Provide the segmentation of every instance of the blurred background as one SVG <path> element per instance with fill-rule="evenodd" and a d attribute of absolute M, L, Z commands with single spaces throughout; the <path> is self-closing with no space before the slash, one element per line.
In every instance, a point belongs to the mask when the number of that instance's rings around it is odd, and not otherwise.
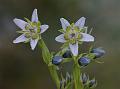
<path fill-rule="evenodd" d="M 119 60 L 120 52 L 120 46 L 119 48 L 120 42 L 120 0 L 0 0 L 0 89 L 55 89 L 54 83 L 52 82 L 47 69 L 47 66 L 43 63 L 40 50 L 37 46 L 34 52 L 31 50 L 29 44 L 13 44 L 12 41 L 18 36 L 20 36 L 15 31 L 19 28 L 13 23 L 13 19 L 16 17 L 22 19 L 27 16 L 30 20 L 33 9 L 36 8 L 38 9 L 39 19 L 40 20 L 42 24 L 49 24 L 50 27 L 49 30 L 42 34 L 43 37 L 50 50 L 54 51 L 58 50 L 61 45 L 54 40 L 55 37 L 60 34 L 57 30 L 61 29 L 61 25 L 59 19 L 59 18 L 63 17 L 65 18 L 72 23 L 72 22 L 76 22 L 81 16 L 83 16 L 87 18 L 86 22 L 86 26 L 90 27 L 88 29 L 93 28 L 93 32 L 92 33 L 95 37 L 95 46 L 98 47 L 103 47 L 106 51 L 106 55 L 102 58 L 99 60 L 104 62 L 104 64 L 101 64 L 93 63 L 84 69 L 84 73 L 85 72 L 89 74 L 91 78 L 95 76 L 98 82 L 98 87 L 97 85 L 96 89 L 117 89 L 119 88 L 120 76 L 120 58 Z"/>

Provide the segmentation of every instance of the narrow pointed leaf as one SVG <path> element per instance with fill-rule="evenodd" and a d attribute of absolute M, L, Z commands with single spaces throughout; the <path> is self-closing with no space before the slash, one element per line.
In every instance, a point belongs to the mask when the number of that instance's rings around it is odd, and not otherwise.
<path fill-rule="evenodd" d="M 48 48 L 47 47 L 43 40 L 41 39 L 39 43 L 40 48 L 41 47 L 43 59 L 46 64 L 50 64 L 49 63 L 51 60 L 51 55 Z"/>

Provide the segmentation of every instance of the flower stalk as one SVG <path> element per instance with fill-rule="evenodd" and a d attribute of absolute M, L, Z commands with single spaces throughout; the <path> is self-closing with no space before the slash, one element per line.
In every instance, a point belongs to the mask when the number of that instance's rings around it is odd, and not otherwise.
<path fill-rule="evenodd" d="M 74 63 L 73 68 L 73 73 L 74 85 L 75 88 L 73 89 L 83 89 L 80 79 L 81 72 L 80 69 L 76 63 Z"/>
<path fill-rule="evenodd" d="M 60 85 L 60 81 L 57 73 L 56 66 L 52 65 L 49 66 L 49 62 L 50 63 L 52 59 L 52 55 L 51 55 L 49 50 L 43 40 L 41 39 L 39 43 L 39 46 L 42 52 L 42 56 L 44 61 L 48 66 L 49 71 L 52 79 L 56 85 L 58 89 L 59 89 Z"/>
<path fill-rule="evenodd" d="M 60 89 L 60 80 L 57 73 L 56 68 L 55 66 L 49 66 L 48 68 L 50 72 L 50 74 L 52 78 L 52 79 L 56 85 L 57 89 Z"/>

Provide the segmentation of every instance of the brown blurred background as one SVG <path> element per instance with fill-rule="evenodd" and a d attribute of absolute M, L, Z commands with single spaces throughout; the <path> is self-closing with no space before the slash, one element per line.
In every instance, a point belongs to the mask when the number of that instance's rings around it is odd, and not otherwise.
<path fill-rule="evenodd" d="M 16 17 L 22 19 L 27 16 L 30 20 L 33 9 L 37 7 L 39 15 L 39 19 L 43 24 L 45 23 L 50 25 L 50 26 L 49 30 L 45 32 L 42 36 L 43 36 L 45 41 L 49 47 L 51 51 L 58 50 L 61 44 L 58 43 L 54 41 L 55 36 L 59 35 L 60 34 L 57 30 L 61 29 L 61 25 L 59 19 L 59 18 L 63 17 L 67 19 L 71 22 L 74 22 L 78 20 L 81 16 L 85 16 L 87 18 L 86 25 L 90 28 L 94 27 L 93 28 L 93 32 L 92 34 L 96 37 L 95 42 L 95 46 L 100 47 L 102 46 L 106 51 L 106 53 L 105 57 L 99 60 L 104 61 L 104 64 L 100 64 L 94 63 L 90 64 L 87 68 L 84 69 L 86 73 L 90 74 L 90 78 L 95 76 L 98 82 L 98 87 L 97 85 L 96 89 L 119 89 L 120 77 L 120 58 L 119 60 L 120 52 L 120 46 L 119 48 L 120 42 L 120 0 L 0 0 L 0 89 L 55 89 L 55 87 L 49 75 L 49 73 L 46 66 L 43 62 L 41 57 L 41 53 L 37 46 L 37 48 L 33 52 L 30 48 L 29 44 L 13 44 L 12 42 L 18 35 L 15 30 L 19 28 L 13 23 L 13 19 Z"/>

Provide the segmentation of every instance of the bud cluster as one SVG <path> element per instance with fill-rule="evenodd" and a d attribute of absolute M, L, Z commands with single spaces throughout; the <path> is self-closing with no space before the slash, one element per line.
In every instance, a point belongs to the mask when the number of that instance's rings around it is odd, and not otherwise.
<path fill-rule="evenodd" d="M 87 76 L 84 72 L 84 74 L 81 74 L 81 81 L 85 89 L 86 88 L 88 87 L 89 88 L 95 88 L 97 85 L 97 81 L 94 79 L 96 78 L 94 78 L 90 80 L 88 74 Z"/>

